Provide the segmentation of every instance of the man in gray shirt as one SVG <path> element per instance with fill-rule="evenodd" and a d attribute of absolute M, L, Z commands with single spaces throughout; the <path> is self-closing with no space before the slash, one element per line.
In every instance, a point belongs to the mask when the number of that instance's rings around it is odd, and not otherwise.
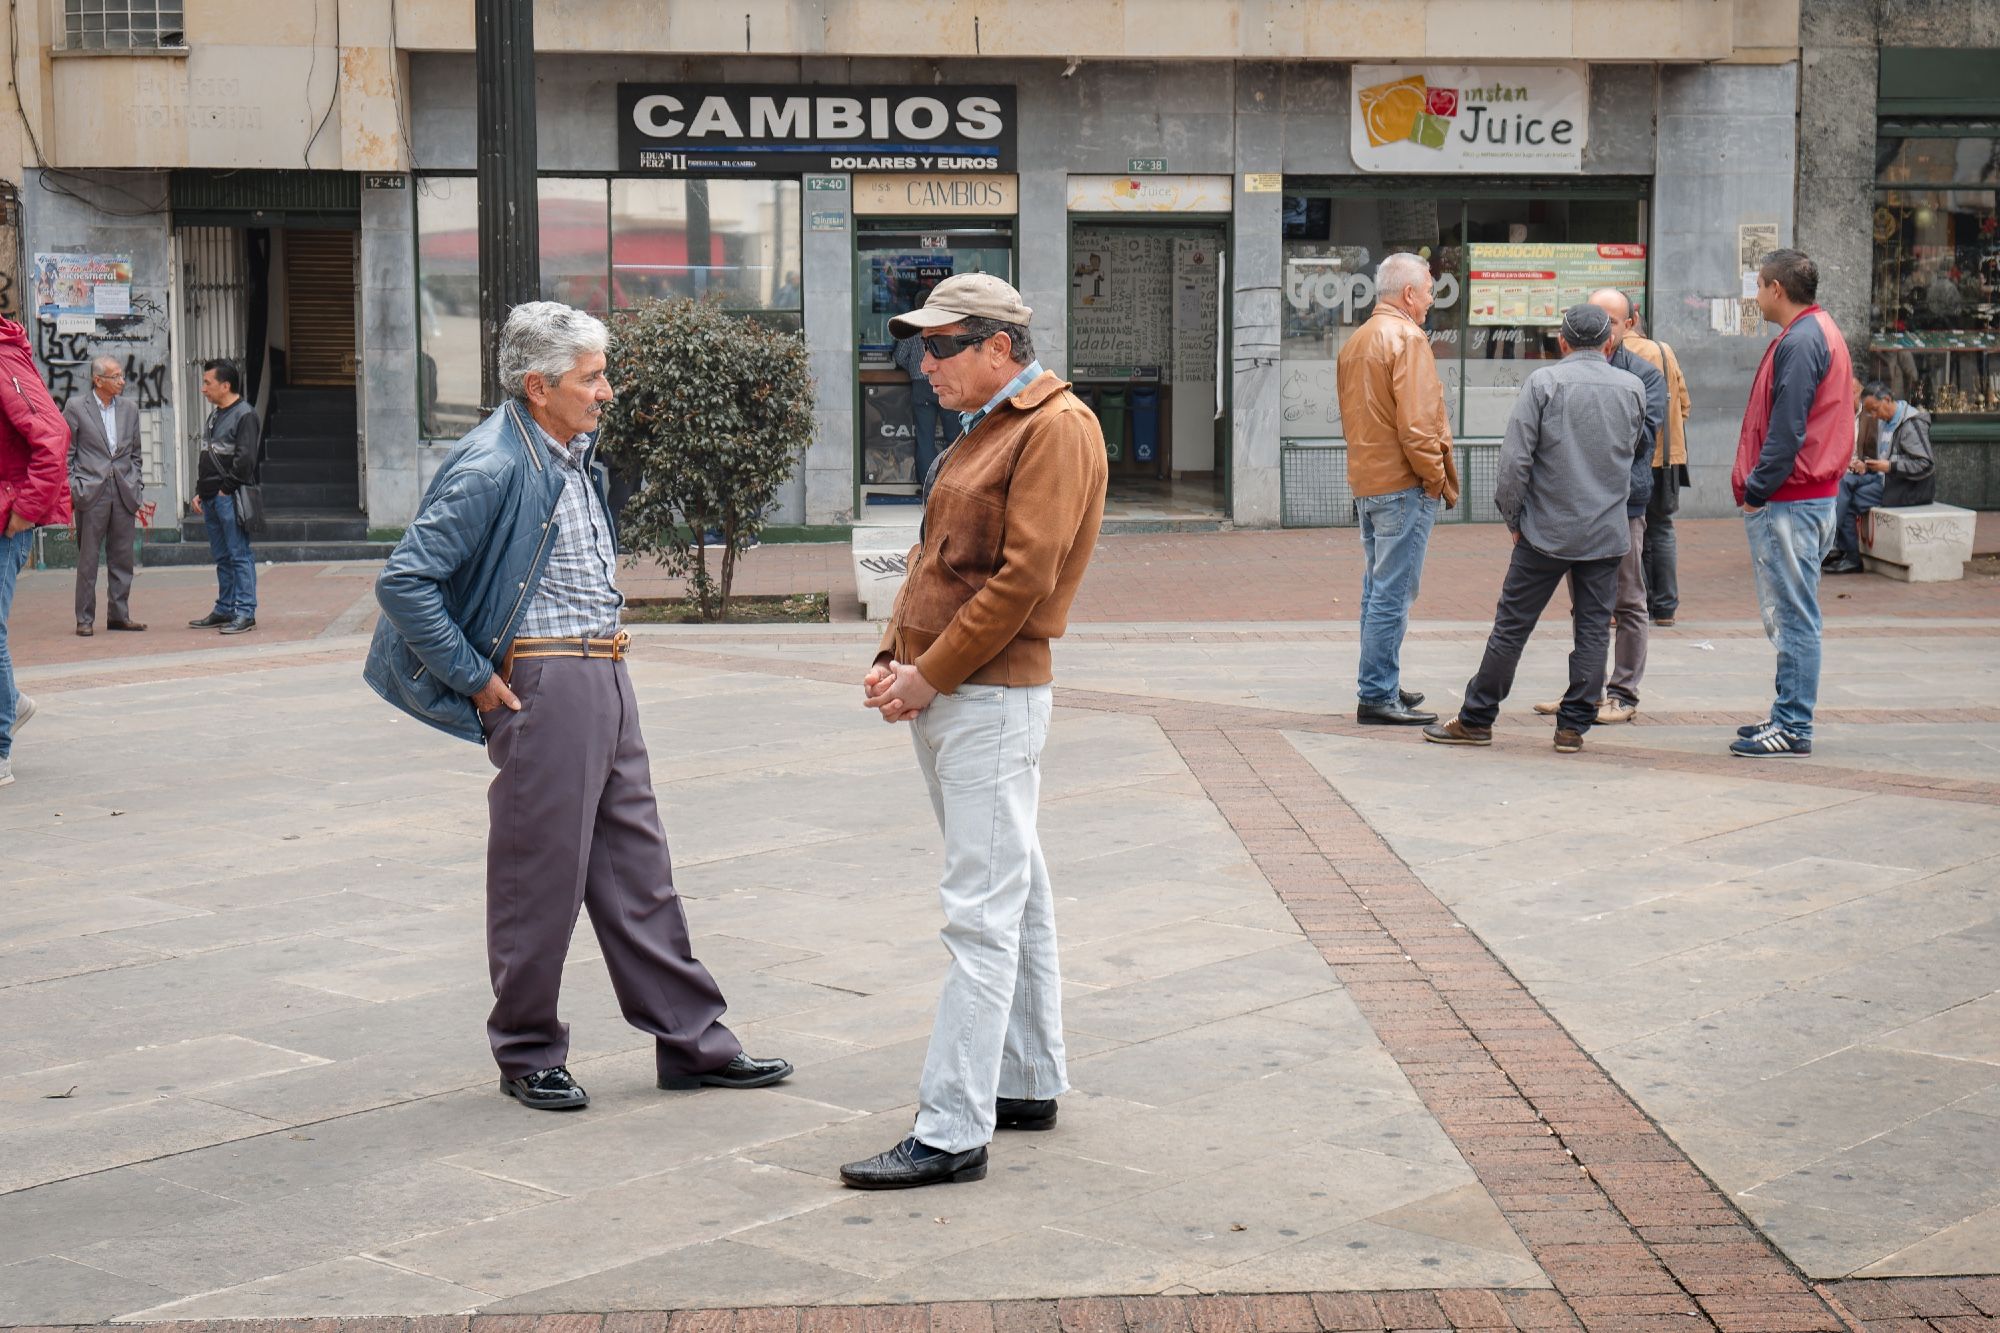
<path fill-rule="evenodd" d="M 1496 503 L 1516 543 L 1482 664 L 1467 686 L 1458 717 L 1425 729 L 1425 739 L 1443 744 L 1489 745 L 1500 704 L 1510 692 L 1521 653 L 1543 610 L 1565 577 L 1572 582 L 1573 647 L 1568 688 L 1558 714 L 1554 748 L 1565 753 L 1579 750 L 1603 696 L 1610 625 L 1618 567 L 1631 545 L 1626 513 L 1636 439 L 1647 414 L 1644 388 L 1635 376 L 1608 363 L 1602 350 L 1612 330 L 1606 310 L 1586 303 L 1567 310 L 1557 337 L 1563 360 L 1531 373 L 1517 401 L 1500 453 Z"/>

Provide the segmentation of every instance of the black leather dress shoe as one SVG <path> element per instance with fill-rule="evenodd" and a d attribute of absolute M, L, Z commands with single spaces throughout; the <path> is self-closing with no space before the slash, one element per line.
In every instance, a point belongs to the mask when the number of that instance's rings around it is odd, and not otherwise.
<path fill-rule="evenodd" d="M 207 616 L 187 622 L 189 628 L 213 628 L 229 624 L 233 617 L 222 613 L 212 612 Z"/>
<path fill-rule="evenodd" d="M 920 1187 L 934 1184 L 967 1182 L 981 1180 L 987 1175 L 988 1153 L 985 1144 L 962 1153 L 948 1153 L 925 1145 L 911 1136 L 889 1150 L 869 1159 L 844 1165 L 840 1172 L 843 1184 L 856 1189 L 896 1189 Z"/>
<path fill-rule="evenodd" d="M 558 1066 L 521 1077 L 502 1080 L 500 1091 L 532 1109 L 559 1111 L 580 1110 L 589 1104 L 589 1096 L 575 1081 L 564 1066 Z"/>
<path fill-rule="evenodd" d="M 1426 696 L 1421 692 L 1405 690 L 1399 690 L 1399 701 L 1405 709 L 1416 709 L 1424 702 Z"/>
<path fill-rule="evenodd" d="M 1358 704 L 1356 711 L 1356 719 L 1359 724 L 1400 726 L 1425 726 L 1435 723 L 1438 719 L 1436 714 L 1403 706 L 1400 701 L 1396 704 Z"/>
<path fill-rule="evenodd" d="M 789 1062 L 779 1058 L 759 1059 L 740 1053 L 727 1064 L 705 1073 L 685 1075 L 659 1075 L 657 1086 L 663 1090 L 690 1090 L 705 1086 L 741 1089 L 759 1088 L 778 1083 L 795 1072 Z"/>
<path fill-rule="evenodd" d="M 1057 1122 L 1058 1106 L 1056 1099 L 1018 1099 L 1005 1097 L 996 1099 L 996 1128 L 1029 1131 L 1053 1130 Z"/>
<path fill-rule="evenodd" d="M 234 635 L 249 632 L 255 629 L 256 623 L 254 617 L 238 617 L 231 620 L 220 628 L 219 633 L 227 635 Z"/>
<path fill-rule="evenodd" d="M 1823 565 L 1822 574 L 1834 575 L 1855 574 L 1865 571 L 1863 563 L 1858 555 L 1842 555 Z"/>

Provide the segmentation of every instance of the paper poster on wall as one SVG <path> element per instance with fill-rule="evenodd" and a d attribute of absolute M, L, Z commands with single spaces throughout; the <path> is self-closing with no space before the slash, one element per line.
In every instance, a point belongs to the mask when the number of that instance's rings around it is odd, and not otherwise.
<path fill-rule="evenodd" d="M 1646 275 L 1646 246 L 1639 244 L 1536 244 L 1475 243 L 1468 246 L 1469 321 L 1472 326 L 1553 326 L 1560 323 L 1564 309 L 1587 300 L 1591 291 L 1608 286 L 1623 291 L 1643 315 Z"/>
<path fill-rule="evenodd" d="M 1570 66 L 1354 66 L 1351 81 L 1351 154 L 1362 171 L 1417 173 L 1580 172 L 1588 131 L 1588 82 L 1583 68 Z"/>
<path fill-rule="evenodd" d="M 1174 237 L 1096 227 L 1077 227 L 1072 234 L 1071 316 L 1072 356 L 1076 367 L 1124 367 L 1162 369 L 1168 366 L 1172 354 Z"/>
<path fill-rule="evenodd" d="M 45 322 L 59 323 L 64 316 L 86 317 L 91 321 L 129 318 L 132 262 L 130 255 L 36 253 L 33 268 L 34 295 L 37 317 Z"/>

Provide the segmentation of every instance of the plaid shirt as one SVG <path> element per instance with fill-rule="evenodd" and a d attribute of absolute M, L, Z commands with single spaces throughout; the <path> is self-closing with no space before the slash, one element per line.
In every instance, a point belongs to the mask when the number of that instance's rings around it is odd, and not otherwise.
<path fill-rule="evenodd" d="M 584 464 L 591 438 L 581 435 L 567 445 L 560 444 L 536 423 L 535 428 L 565 479 L 552 519 L 557 529 L 542 579 L 517 631 L 518 636 L 536 638 L 609 637 L 617 632 L 624 599 L 615 586 L 616 552 L 609 522 Z"/>

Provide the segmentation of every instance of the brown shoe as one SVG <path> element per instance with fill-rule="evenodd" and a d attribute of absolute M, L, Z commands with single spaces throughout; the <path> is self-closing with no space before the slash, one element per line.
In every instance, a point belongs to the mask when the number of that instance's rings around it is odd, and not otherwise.
<path fill-rule="evenodd" d="M 1600 705 L 1596 713 L 1595 719 L 1598 724 L 1617 724 L 1630 722 L 1638 711 L 1638 704 L 1610 698 Z"/>
<path fill-rule="evenodd" d="M 145 623 L 135 621 L 112 619 L 107 622 L 107 628 L 112 631 L 143 632 L 148 628 Z"/>
<path fill-rule="evenodd" d="M 1574 753 L 1583 749 L 1583 737 L 1578 731 L 1558 728 L 1554 734 L 1554 749 L 1560 753 Z"/>
<path fill-rule="evenodd" d="M 1535 713 L 1542 716 L 1555 716 L 1560 713 L 1563 701 L 1559 699 L 1554 701 L 1536 703 L 1532 708 Z M 1601 700 L 1598 706 L 1601 710 L 1605 706 L 1605 702 Z"/>
<path fill-rule="evenodd" d="M 75 629 L 76 636 L 81 637 L 92 637 L 94 633 L 93 627 L 86 625 L 77 625 Z"/>
<path fill-rule="evenodd" d="M 1473 746 L 1489 746 L 1492 742 L 1492 728 L 1472 727 L 1455 717 L 1440 724 L 1424 727 L 1423 734 L 1425 740 L 1439 744 Z"/>

